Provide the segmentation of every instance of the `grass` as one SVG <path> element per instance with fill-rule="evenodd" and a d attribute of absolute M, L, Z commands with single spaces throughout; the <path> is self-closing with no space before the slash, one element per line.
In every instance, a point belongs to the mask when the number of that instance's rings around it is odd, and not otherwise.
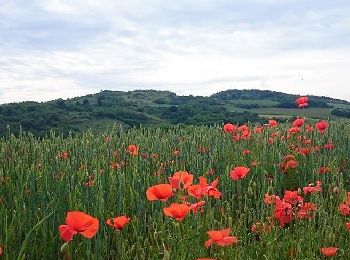
<path fill-rule="evenodd" d="M 327 108 L 309 108 L 302 110 L 295 108 L 262 108 L 260 109 L 253 109 L 250 111 L 263 115 L 278 115 L 293 116 L 297 116 L 313 118 L 320 119 L 328 119 L 331 109 Z"/>
<path fill-rule="evenodd" d="M 250 139 L 233 142 L 231 134 L 222 132 L 222 126 L 208 127 L 174 127 L 170 129 L 132 129 L 126 132 L 112 129 L 102 134 L 94 134 L 88 131 L 81 135 L 65 138 L 52 134 L 42 140 L 22 133 L 18 138 L 10 134 L 0 140 L 0 245 L 3 249 L 3 259 L 65 259 L 150 259 L 195 259 L 201 257 L 209 257 L 217 259 L 322 259 L 319 248 L 330 246 L 340 247 L 335 259 L 350 259 L 349 239 L 350 235 L 344 224 L 350 219 L 338 213 L 338 205 L 344 201 L 346 193 L 349 189 L 348 174 L 350 124 L 344 123 L 332 123 L 327 133 L 305 132 L 299 134 L 311 140 L 311 144 L 302 143 L 296 135 L 285 140 L 274 136 L 274 143 L 268 142 L 276 130 L 283 137 L 290 126 L 284 124 L 272 129 L 266 128 L 262 134 L 252 134 Z M 222 192 L 221 198 L 203 197 L 206 202 L 203 212 L 188 214 L 181 223 L 163 215 L 163 208 L 181 200 L 181 195 L 187 195 L 186 190 L 180 190 L 166 202 L 147 200 L 145 193 L 148 187 L 161 183 L 167 183 L 169 176 L 182 169 L 194 175 L 194 183 L 198 183 L 199 176 L 205 176 L 210 182 L 219 177 L 218 191 Z M 318 207 L 313 219 L 296 219 L 290 224 L 281 227 L 273 216 L 273 205 L 266 205 L 263 201 L 265 193 L 278 195 L 282 198 L 285 190 L 296 190 L 316 181 L 321 180 L 323 192 L 309 195 L 300 194 L 306 201 L 315 203 Z M 82 211 L 100 220 L 99 232 L 91 240 L 77 234 L 67 245 L 59 236 L 58 227 L 64 223 L 67 211 Z M 215 245 L 207 249 L 203 243 L 209 239 L 206 231 L 231 228 L 231 235 L 238 238 L 237 245 L 222 247 Z M 106 219 L 122 215 L 130 216 L 131 220 L 122 231 L 116 231 L 105 224 Z M 292 149 L 291 143 L 296 147 L 321 147 L 331 140 L 336 148 L 332 150 L 321 149 L 305 156 Z M 279 166 L 286 154 L 293 154 L 300 166 L 283 174 Z M 248 166 L 251 170 L 246 177 L 238 181 L 230 180 L 229 171 L 236 166 Z M 268 222 L 270 218 L 274 224 L 270 232 L 253 233 L 250 227 L 257 222 Z M 126 148 L 131 144 L 135 144 L 140 148 L 137 156 L 128 155 Z M 326 174 L 317 173 L 321 166 L 329 166 L 330 172 Z M 111 167 L 112 163 L 118 163 L 122 166 L 116 170 Z M 69 152 L 66 159 L 58 155 L 65 151 Z M 197 201 L 192 197 L 186 197 L 189 204 Z M 250 149 L 248 156 L 241 153 L 244 149 Z M 90 179 L 94 179 L 89 186 L 83 185 Z M 256 168 L 250 165 L 256 161 Z"/>

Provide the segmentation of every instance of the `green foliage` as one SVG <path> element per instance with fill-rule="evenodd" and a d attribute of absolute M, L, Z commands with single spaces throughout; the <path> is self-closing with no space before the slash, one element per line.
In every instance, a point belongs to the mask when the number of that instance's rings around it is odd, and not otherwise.
<path fill-rule="evenodd" d="M 118 91 L 102 91 L 96 94 L 65 100 L 59 99 L 44 103 L 28 102 L 13 104 L 5 104 L 0 106 L 0 136 L 6 135 L 8 125 L 14 135 L 18 135 L 21 128 L 25 131 L 30 131 L 36 136 L 44 137 L 51 129 L 68 136 L 70 132 L 75 133 L 91 127 L 95 132 L 114 124 L 121 124 L 124 128 L 128 128 L 141 125 L 146 127 L 153 126 L 168 126 L 176 124 L 211 125 L 216 123 L 233 122 L 239 123 L 248 121 L 253 122 L 261 122 L 260 109 L 279 108 L 291 107 L 289 114 L 286 110 L 287 115 L 296 115 L 295 95 L 290 95 L 278 92 L 255 90 L 231 90 L 220 92 L 209 97 L 195 96 L 178 96 L 174 93 L 167 91 L 141 90 L 124 92 Z M 318 97 L 310 98 L 310 107 L 330 108 L 327 102 L 331 102 L 335 107 L 338 103 L 347 108 L 347 102 L 328 98 Z M 315 117 L 315 113 L 306 108 L 304 116 Z M 347 117 L 345 112 L 336 110 L 337 115 Z"/>

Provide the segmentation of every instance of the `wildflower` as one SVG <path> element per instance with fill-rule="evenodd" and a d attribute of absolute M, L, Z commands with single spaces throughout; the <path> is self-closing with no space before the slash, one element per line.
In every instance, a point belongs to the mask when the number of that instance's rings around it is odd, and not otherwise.
<path fill-rule="evenodd" d="M 67 213 L 66 219 L 65 221 L 66 225 L 60 225 L 59 227 L 60 237 L 66 242 L 67 242 L 73 239 L 73 236 L 79 233 L 80 234 L 87 238 L 92 238 L 98 232 L 99 226 L 99 220 L 83 212 L 76 211 L 72 211 Z"/>
<path fill-rule="evenodd" d="M 139 147 L 138 146 L 134 144 L 131 144 L 127 147 L 126 152 L 134 156 L 137 156 L 139 151 Z"/>
<path fill-rule="evenodd" d="M 303 125 L 305 120 L 302 118 L 298 118 L 294 120 L 292 124 L 294 128 L 295 127 L 299 127 L 298 128 L 302 126 Z"/>
<path fill-rule="evenodd" d="M 279 123 L 275 120 L 268 120 L 268 126 L 272 128 L 277 126 L 278 124 Z"/>
<path fill-rule="evenodd" d="M 274 204 L 276 201 L 276 199 L 279 199 L 279 196 L 273 195 L 269 195 L 267 192 L 264 196 L 264 200 L 263 200 L 265 204 Z"/>
<path fill-rule="evenodd" d="M 338 207 L 338 209 L 341 215 L 345 216 L 349 216 L 350 214 L 350 208 L 348 204 L 346 203 L 341 203 Z"/>
<path fill-rule="evenodd" d="M 188 194 L 198 199 L 202 196 L 207 195 L 207 196 L 211 196 L 217 199 L 221 197 L 222 193 L 216 188 L 218 184 L 218 178 L 208 185 L 206 178 L 202 177 L 199 177 L 199 184 L 189 186 L 187 190 Z"/>
<path fill-rule="evenodd" d="M 246 155 L 250 154 L 250 150 L 248 149 L 244 149 L 242 152 L 243 155 Z"/>
<path fill-rule="evenodd" d="M 281 199 L 276 199 L 275 207 L 274 211 L 274 215 L 278 222 L 279 222 L 280 226 L 283 226 L 292 222 L 293 218 L 292 206 L 290 203 L 283 201 L 279 200 Z"/>
<path fill-rule="evenodd" d="M 296 103 L 298 106 L 300 108 L 308 106 L 308 97 L 304 96 L 302 96 L 296 99 Z"/>
<path fill-rule="evenodd" d="M 325 248 L 320 248 L 320 252 L 325 256 L 328 257 L 333 256 L 337 254 L 338 248 L 334 247 L 323 247 Z"/>
<path fill-rule="evenodd" d="M 224 132 L 228 133 L 235 132 L 233 131 L 237 130 L 237 126 L 234 125 L 230 123 L 228 123 L 223 126 Z"/>
<path fill-rule="evenodd" d="M 120 216 L 118 217 L 112 218 L 107 220 L 106 223 L 108 225 L 116 229 L 121 230 L 123 229 L 126 224 L 130 221 L 130 218 L 129 218 L 125 216 Z"/>
<path fill-rule="evenodd" d="M 218 245 L 221 246 L 227 246 L 235 244 L 237 244 L 238 240 L 237 237 L 233 236 L 230 236 L 230 228 L 222 230 L 217 230 L 208 231 L 207 234 L 209 235 L 210 239 L 205 242 L 205 246 L 206 248 L 210 247 L 213 243 Z"/>
<path fill-rule="evenodd" d="M 182 187 L 186 189 L 192 184 L 193 180 L 193 175 L 188 173 L 187 171 L 178 171 L 173 174 L 173 176 L 168 178 L 169 179 L 169 183 L 171 184 L 173 188 L 178 189 L 179 189 Z"/>
<path fill-rule="evenodd" d="M 320 122 L 316 123 L 316 127 L 317 129 L 320 133 L 324 133 L 328 128 L 329 125 L 327 121 L 318 121 Z"/>
<path fill-rule="evenodd" d="M 311 193 L 322 192 L 322 188 L 321 185 L 322 185 L 321 181 L 316 181 L 316 186 L 314 186 L 309 184 L 308 186 L 304 187 L 303 186 L 303 190 L 304 194 Z"/>
<path fill-rule="evenodd" d="M 350 222 L 348 222 L 347 224 L 346 222 L 346 227 L 349 232 L 350 230 Z"/>
<path fill-rule="evenodd" d="M 250 169 L 250 168 L 245 167 L 241 166 L 237 167 L 236 167 L 230 171 L 230 175 L 231 179 L 236 181 L 237 180 L 242 179 L 249 173 Z"/>
<path fill-rule="evenodd" d="M 203 212 L 203 206 L 205 205 L 205 201 L 199 201 L 199 202 L 192 204 L 189 205 L 190 209 L 191 210 L 193 211 L 191 212 L 196 212 L 200 211 Z"/>
<path fill-rule="evenodd" d="M 163 208 L 163 211 L 165 215 L 176 219 L 177 221 L 181 222 L 184 218 L 190 211 L 190 207 L 186 204 L 184 204 L 172 203 L 169 207 Z"/>
<path fill-rule="evenodd" d="M 283 201 L 287 202 L 293 205 L 300 203 L 304 202 L 303 201 L 303 197 L 302 197 L 298 195 L 298 191 L 293 191 L 285 190 L 285 195 L 284 193 Z"/>
<path fill-rule="evenodd" d="M 172 185 L 170 184 L 159 184 L 148 188 L 146 192 L 147 199 L 151 201 L 158 200 L 165 201 L 169 198 L 174 195 Z"/>
<path fill-rule="evenodd" d="M 301 219 L 310 219 L 314 218 L 313 214 L 317 209 L 316 205 L 313 203 L 305 203 L 298 206 L 297 217 Z"/>

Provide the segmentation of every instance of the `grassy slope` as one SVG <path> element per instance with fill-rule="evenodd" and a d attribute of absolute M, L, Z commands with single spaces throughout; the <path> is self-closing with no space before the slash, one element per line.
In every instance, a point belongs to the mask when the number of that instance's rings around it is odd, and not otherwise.
<path fill-rule="evenodd" d="M 345 101 L 321 97 L 309 97 L 315 103 L 322 102 L 334 107 L 315 107 L 311 104 L 310 108 L 300 110 L 296 108 L 279 108 L 275 107 L 282 100 L 291 102 L 293 107 L 296 96 L 278 92 L 249 90 L 231 90 L 217 93 L 209 97 L 179 96 L 168 91 L 140 90 L 127 92 L 117 91 L 103 91 L 99 93 L 65 100 L 55 100 L 45 103 L 27 102 L 16 104 L 0 105 L 0 135 L 6 134 L 6 125 L 10 125 L 13 132 L 17 132 L 21 124 L 23 129 L 41 135 L 45 135 L 49 129 L 53 129 L 57 132 L 82 131 L 90 127 L 96 133 L 114 124 L 126 127 L 143 125 L 148 126 L 168 126 L 179 123 L 190 124 L 208 124 L 228 122 L 256 121 L 259 117 L 254 117 L 252 113 L 256 113 L 262 118 L 286 118 L 293 117 L 298 115 L 316 119 L 327 119 L 332 109 L 337 108 L 350 109 L 350 104 Z M 234 113 L 244 113 L 245 118 Z M 340 119 L 332 115 L 331 119 Z"/>

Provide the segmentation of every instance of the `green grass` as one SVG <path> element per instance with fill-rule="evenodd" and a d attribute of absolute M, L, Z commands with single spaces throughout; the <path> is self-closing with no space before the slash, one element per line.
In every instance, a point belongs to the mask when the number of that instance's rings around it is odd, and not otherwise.
<path fill-rule="evenodd" d="M 327 108 L 309 108 L 305 109 L 291 108 L 262 108 L 260 109 L 253 109 L 250 111 L 263 115 L 276 115 L 295 116 L 299 116 L 312 118 L 321 119 L 328 119 L 331 109 Z"/>
<path fill-rule="evenodd" d="M 223 132 L 221 126 L 209 127 L 174 127 L 170 129 L 132 129 L 128 131 L 110 130 L 102 134 L 94 134 L 88 131 L 79 136 L 64 137 L 52 135 L 40 140 L 30 135 L 13 136 L 9 134 L 0 140 L 0 245 L 4 250 L 4 259 L 81 259 L 195 259 L 201 257 L 210 257 L 218 259 L 323 259 L 319 251 L 320 247 L 335 246 L 341 248 L 334 259 L 350 259 L 349 233 L 344 226 L 350 219 L 340 215 L 337 208 L 344 200 L 345 192 L 349 190 L 349 149 L 350 127 L 349 123 L 332 123 L 329 130 L 323 135 L 316 131 L 301 133 L 312 140 L 310 147 L 323 145 L 332 140 L 335 150 L 321 150 L 304 157 L 291 149 L 291 145 L 306 147 L 295 136 L 285 140 L 278 138 L 270 145 L 268 140 L 273 132 L 279 131 L 283 136 L 290 126 L 282 124 L 276 129 L 266 128 L 263 134 L 253 134 L 250 139 L 233 143 L 231 135 Z M 169 175 L 184 169 L 194 174 L 194 183 L 198 183 L 198 176 L 206 176 L 210 182 L 219 177 L 218 189 L 223 193 L 221 199 L 205 197 L 204 213 L 189 213 L 181 223 L 163 215 L 162 208 L 180 200 L 180 195 L 185 195 L 187 191 L 180 191 L 166 202 L 148 201 L 145 194 L 148 187 L 161 183 L 167 183 Z M 316 218 L 308 220 L 296 220 L 288 226 L 280 227 L 277 222 L 270 232 L 258 235 L 249 230 L 255 222 L 266 222 L 269 217 L 273 219 L 273 207 L 263 203 L 264 193 L 283 195 L 284 190 L 303 187 L 317 180 L 322 180 L 323 193 L 302 196 L 306 201 L 315 203 L 317 207 Z M 82 211 L 100 220 L 99 232 L 90 240 L 78 235 L 60 251 L 64 242 L 59 237 L 58 227 L 65 222 L 66 212 L 76 210 Z M 239 237 L 237 245 L 221 247 L 215 245 L 206 250 L 204 243 L 208 238 L 207 231 L 231 228 L 231 235 Z M 115 231 L 105 224 L 106 219 L 126 214 L 132 221 L 121 231 Z M 279 165 L 286 154 L 294 154 L 300 166 L 286 174 L 281 173 Z M 246 166 L 252 169 L 243 180 L 234 181 L 229 178 L 229 171 L 236 166 Z M 133 157 L 124 150 L 130 144 L 138 144 L 140 153 Z M 322 166 L 328 166 L 332 172 L 321 175 L 317 170 Z M 92 175 L 95 183 L 90 188 L 82 184 Z M 66 150 L 69 154 L 67 159 L 61 159 L 56 155 Z M 124 164 L 120 169 L 111 169 L 111 162 Z M 288 252 L 292 249 L 296 251 L 295 257 L 288 257 Z M 243 149 L 250 149 L 250 155 L 242 155 Z M 250 167 L 253 161 L 259 164 L 255 167 Z M 194 198 L 188 197 L 190 203 L 196 202 Z M 197 149 L 206 146 L 207 151 Z M 179 154 L 174 154 L 175 149 L 180 150 Z M 339 192 L 332 192 L 336 186 Z M 116 150 L 121 156 L 115 155 Z M 110 140 L 106 142 L 106 135 Z"/>

